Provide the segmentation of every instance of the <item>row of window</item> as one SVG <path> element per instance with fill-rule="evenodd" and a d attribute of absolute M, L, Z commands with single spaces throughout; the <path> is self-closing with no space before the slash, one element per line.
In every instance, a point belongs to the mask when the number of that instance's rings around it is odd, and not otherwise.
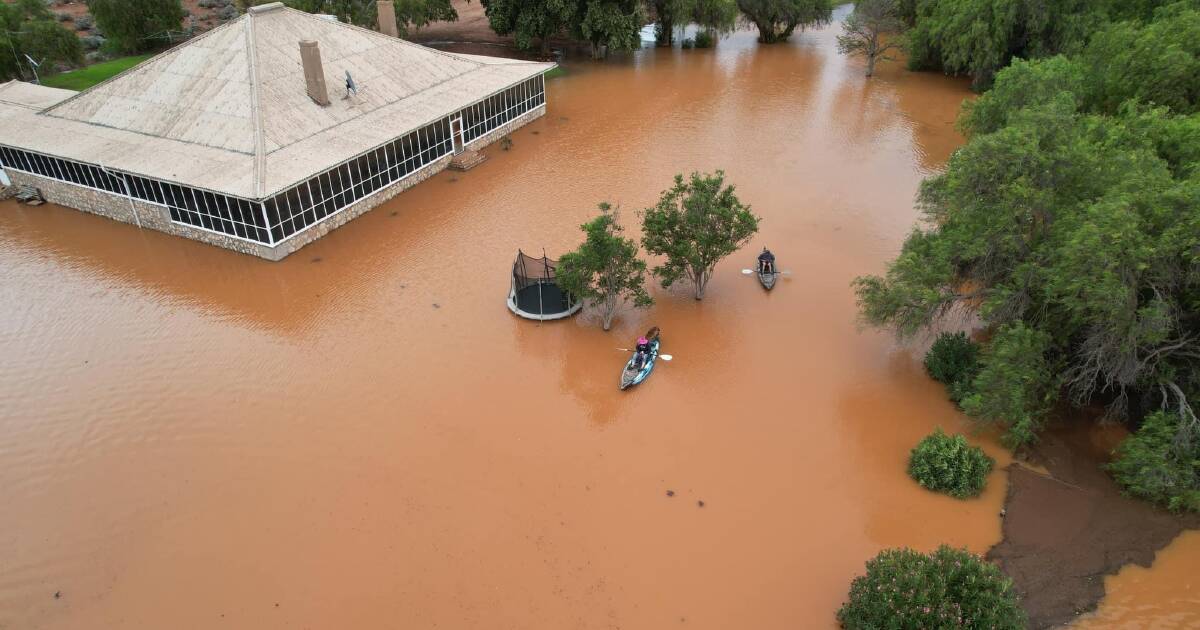
<path fill-rule="evenodd" d="M 451 117 L 442 119 L 349 161 L 266 200 L 262 203 L 108 170 L 96 166 L 0 146 L 0 165 L 6 167 L 167 207 L 173 221 L 269 245 L 277 243 L 453 152 L 454 140 L 451 130 Z M 539 75 L 461 111 L 463 143 L 468 143 L 545 103 L 543 78 Z"/>
<path fill-rule="evenodd" d="M 110 171 L 97 166 L 0 146 L 0 161 L 5 167 L 103 191 L 111 194 L 132 198 L 167 207 L 174 221 L 241 238 L 269 244 L 268 233 L 260 204 L 249 200 L 167 183 L 124 173 Z"/>
<path fill-rule="evenodd" d="M 463 122 L 463 140 L 468 143 L 511 121 L 545 103 L 543 76 L 538 75 L 461 111 Z"/>
<path fill-rule="evenodd" d="M 330 215 L 413 173 L 426 165 L 452 153 L 453 147 L 449 118 L 444 118 L 308 180 L 265 201 L 264 205 L 273 238 L 278 242 L 320 221 Z"/>

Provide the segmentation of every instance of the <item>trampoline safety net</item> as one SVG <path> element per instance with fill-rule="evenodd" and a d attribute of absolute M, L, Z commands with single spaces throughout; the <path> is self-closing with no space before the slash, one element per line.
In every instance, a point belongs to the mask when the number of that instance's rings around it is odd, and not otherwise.
<path fill-rule="evenodd" d="M 545 257 L 535 258 L 518 251 L 512 274 L 513 291 L 517 308 L 526 313 L 541 316 L 561 314 L 570 311 L 573 305 L 572 297 L 556 284 L 556 271 L 557 261 Z"/>

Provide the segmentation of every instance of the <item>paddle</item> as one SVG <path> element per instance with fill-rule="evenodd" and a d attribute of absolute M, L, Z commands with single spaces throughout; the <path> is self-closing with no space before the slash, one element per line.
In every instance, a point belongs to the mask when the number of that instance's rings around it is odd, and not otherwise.
<path fill-rule="evenodd" d="M 658 358 L 668 362 L 673 360 L 673 355 L 665 354 L 658 354 Z M 634 351 L 629 349 L 623 348 L 616 348 L 616 350 L 626 352 L 632 352 Z"/>
<path fill-rule="evenodd" d="M 792 271 L 788 270 L 783 271 L 779 271 L 773 272 L 775 276 L 776 275 L 788 275 L 788 276 L 792 275 Z M 749 275 L 757 273 L 754 269 L 743 269 L 742 272 L 745 275 Z"/>

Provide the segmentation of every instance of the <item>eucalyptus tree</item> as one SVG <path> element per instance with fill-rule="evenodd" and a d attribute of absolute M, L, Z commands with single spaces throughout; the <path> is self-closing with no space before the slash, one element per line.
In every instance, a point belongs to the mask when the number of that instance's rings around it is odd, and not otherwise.
<path fill-rule="evenodd" d="M 79 63 L 82 59 L 82 47 L 78 37 L 72 32 L 61 26 L 42 0 L 18 0 L 10 4 L 0 3 L 0 79 L 33 79 L 33 73 L 25 56 L 34 59 L 35 63 L 42 64 Z"/>

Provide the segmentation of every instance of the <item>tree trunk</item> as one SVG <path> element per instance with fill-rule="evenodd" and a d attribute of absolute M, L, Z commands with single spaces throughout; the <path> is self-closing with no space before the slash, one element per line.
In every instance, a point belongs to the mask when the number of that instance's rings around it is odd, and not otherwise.
<path fill-rule="evenodd" d="M 542 58 L 545 59 L 549 57 L 550 53 L 550 45 L 549 36 L 545 34 L 540 40 L 541 44 L 540 51 Z"/>
<path fill-rule="evenodd" d="M 695 284 L 696 289 L 695 292 L 695 300 L 702 300 L 705 290 L 707 282 L 709 279 L 709 275 L 707 271 L 703 271 L 697 274 L 697 278 Z"/>
<path fill-rule="evenodd" d="M 610 331 L 616 308 L 616 303 L 614 299 L 610 298 L 605 300 L 603 317 L 602 318 L 602 327 L 604 331 Z"/>
<path fill-rule="evenodd" d="M 673 23 L 669 20 L 659 16 L 656 34 L 656 46 L 663 47 L 669 47 L 673 46 Z"/>
<path fill-rule="evenodd" d="M 867 60 L 866 77 L 870 78 L 873 76 L 876 63 L 876 56 L 872 54 L 867 54 Z"/>

